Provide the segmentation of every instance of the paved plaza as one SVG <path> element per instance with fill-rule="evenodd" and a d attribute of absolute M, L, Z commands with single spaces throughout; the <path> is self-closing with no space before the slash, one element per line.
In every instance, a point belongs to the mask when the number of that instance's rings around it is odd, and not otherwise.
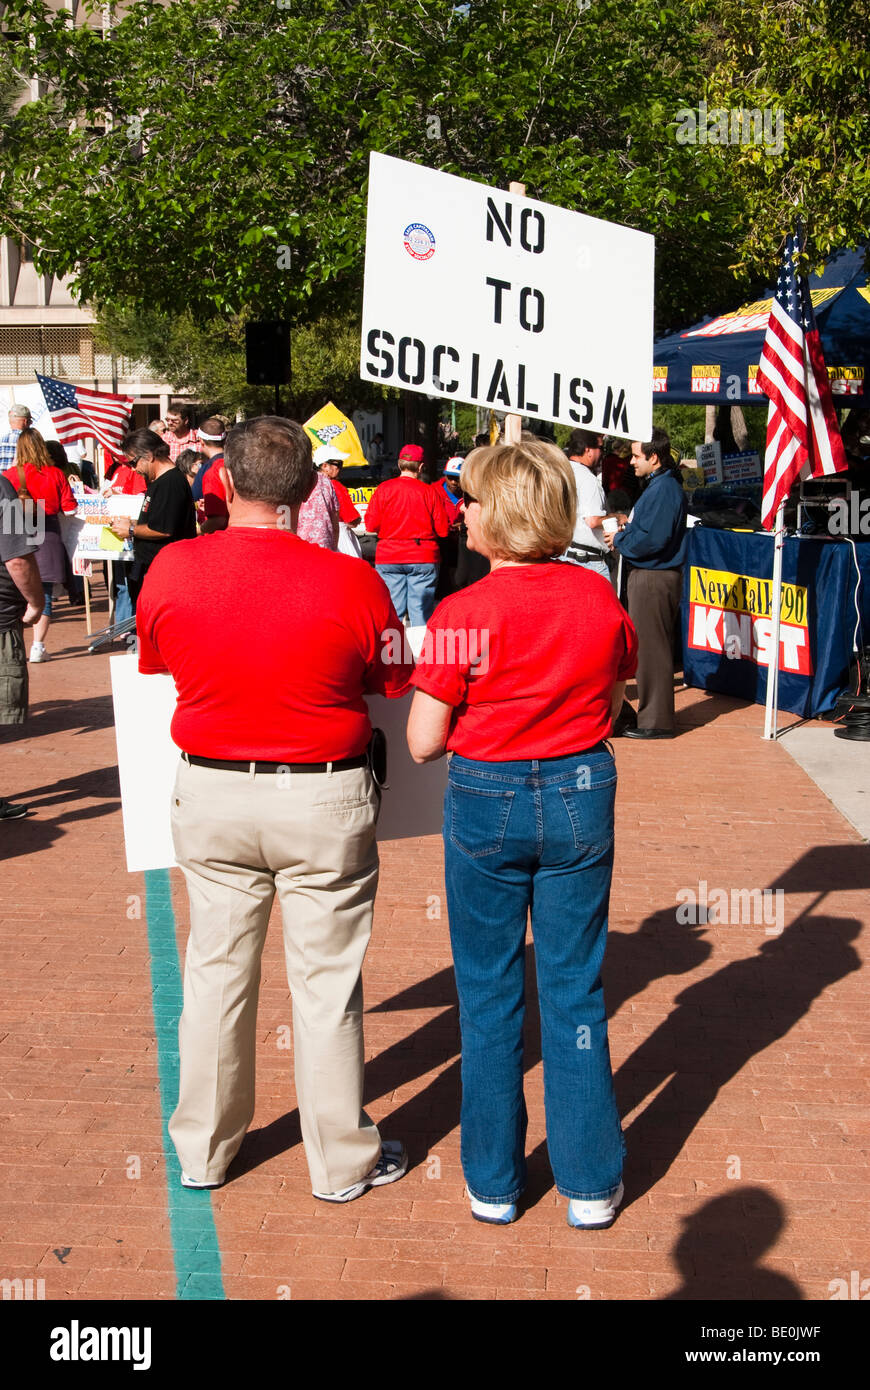
<path fill-rule="evenodd" d="M 341 1208 L 310 1195 L 292 1079 L 291 1008 L 276 921 L 267 942 L 259 1004 L 256 1119 L 224 1188 L 211 1194 L 183 1191 L 165 1128 L 177 1075 L 176 1028 L 188 917 L 180 872 L 126 873 L 107 655 L 88 655 L 83 618 L 63 598 L 48 639 L 52 660 L 31 668 L 31 717 L 22 737 L 4 745 L 0 793 L 34 807 L 28 819 L 1 824 L 3 1002 L 0 1024 L 0 1278 L 34 1280 L 46 1299 L 822 1300 L 870 1274 L 867 989 L 859 974 L 870 907 L 870 847 L 836 806 L 836 776 L 823 791 L 785 746 L 762 742 L 763 709 L 688 689 L 677 693 L 678 740 L 647 744 L 618 740 L 617 842 L 606 972 L 614 1070 L 628 1148 L 625 1206 L 610 1231 L 570 1230 L 545 1157 L 542 1070 L 533 1008 L 528 1011 L 529 1186 L 520 1220 L 507 1229 L 478 1225 L 469 1218 L 459 1158 L 459 1037 L 438 837 L 384 844 L 373 938 L 365 967 L 367 1107 L 387 1138 L 404 1138 L 412 1160 L 407 1177 Z M 852 765 L 870 770 L 868 745 L 842 743 L 818 723 L 813 730 Z"/>

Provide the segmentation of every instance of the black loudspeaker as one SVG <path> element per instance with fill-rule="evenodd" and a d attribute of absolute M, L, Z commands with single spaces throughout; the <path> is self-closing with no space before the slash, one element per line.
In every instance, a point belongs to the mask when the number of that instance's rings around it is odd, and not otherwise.
<path fill-rule="evenodd" d="M 246 380 L 249 385 L 271 385 L 276 386 L 288 384 L 291 379 L 290 325 L 281 321 L 248 322 L 245 329 Z"/>

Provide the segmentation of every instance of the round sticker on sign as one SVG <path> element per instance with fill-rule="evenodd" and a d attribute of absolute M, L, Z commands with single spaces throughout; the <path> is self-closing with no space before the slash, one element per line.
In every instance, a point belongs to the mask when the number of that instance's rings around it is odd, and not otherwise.
<path fill-rule="evenodd" d="M 423 261 L 429 260 L 435 253 L 435 238 L 430 229 L 423 224 L 411 223 L 405 229 L 403 234 L 405 250 L 415 259 Z"/>

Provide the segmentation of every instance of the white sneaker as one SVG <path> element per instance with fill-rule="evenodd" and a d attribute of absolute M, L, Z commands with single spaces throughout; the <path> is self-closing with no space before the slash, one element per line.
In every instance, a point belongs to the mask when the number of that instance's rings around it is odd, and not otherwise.
<path fill-rule="evenodd" d="M 599 1229 L 607 1227 L 615 1220 L 616 1213 L 624 1194 L 624 1184 L 620 1183 L 619 1187 L 611 1197 L 589 1201 L 578 1199 L 569 1199 L 567 1219 L 569 1225 L 574 1228 L 585 1229 Z"/>
<path fill-rule="evenodd" d="M 29 661 L 33 663 L 39 662 L 43 662 L 49 659 L 49 655 L 43 643 L 34 641 L 32 644 L 29 657 Z"/>
<path fill-rule="evenodd" d="M 342 1203 L 356 1199 L 371 1187 L 388 1184 L 401 1178 L 407 1170 L 408 1157 L 403 1144 L 399 1141 L 382 1141 L 381 1156 L 368 1174 L 358 1182 L 341 1191 L 329 1193 L 313 1191 L 314 1197 L 328 1201 Z"/>
<path fill-rule="evenodd" d="M 223 1185 L 223 1180 L 211 1182 L 200 1182 L 189 1177 L 186 1173 L 182 1171 L 181 1176 L 181 1184 L 186 1188 L 201 1190 L 210 1190 L 218 1188 Z"/>
<path fill-rule="evenodd" d="M 472 1216 L 476 1220 L 486 1224 L 509 1224 L 517 1220 L 517 1203 L 507 1203 L 501 1204 L 482 1201 L 474 1197 L 466 1186 L 466 1194 L 469 1198 Z"/>

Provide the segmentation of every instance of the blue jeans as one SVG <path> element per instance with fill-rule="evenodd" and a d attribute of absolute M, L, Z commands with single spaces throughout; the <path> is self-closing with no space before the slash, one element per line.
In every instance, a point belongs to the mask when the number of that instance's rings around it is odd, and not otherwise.
<path fill-rule="evenodd" d="M 133 616 L 133 603 L 125 580 L 118 582 L 115 600 L 114 625 L 117 625 Z"/>
<path fill-rule="evenodd" d="M 410 626 L 425 626 L 434 611 L 438 569 L 438 564 L 388 564 L 375 566 L 377 571 L 385 581 L 398 616 L 401 620 L 407 610 Z"/>
<path fill-rule="evenodd" d="M 515 1202 L 525 1186 L 526 1111 L 523 1094 L 524 943 L 529 909 L 534 940 L 540 1008 L 547 1142 L 556 1188 L 563 1196 L 591 1200 L 612 1196 L 621 1179 L 624 1144 L 614 1094 L 601 975 L 606 939 L 612 866 L 616 771 L 612 755 L 602 743 L 593 750 L 561 758 L 495 763 L 451 757 L 445 803 L 445 875 L 451 939 L 459 999 L 462 1042 L 461 1154 L 468 1189 L 482 1202 Z"/>

